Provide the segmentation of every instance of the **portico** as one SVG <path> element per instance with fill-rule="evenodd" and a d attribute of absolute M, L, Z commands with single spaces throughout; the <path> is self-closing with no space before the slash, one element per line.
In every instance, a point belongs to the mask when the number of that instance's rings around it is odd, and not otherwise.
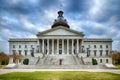
<path fill-rule="evenodd" d="M 67 54 L 65 55 L 72 54 L 76 54 L 80 53 L 82 44 L 81 45 L 82 39 L 39 39 L 39 44 L 37 45 L 41 46 L 38 48 L 42 49 L 39 51 L 46 54 L 52 54 L 50 55 L 55 54 Z"/>

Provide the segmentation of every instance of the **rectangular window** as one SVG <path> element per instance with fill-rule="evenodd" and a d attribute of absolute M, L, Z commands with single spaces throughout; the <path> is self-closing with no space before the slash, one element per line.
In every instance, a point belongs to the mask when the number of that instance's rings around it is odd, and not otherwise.
<path fill-rule="evenodd" d="M 25 55 L 27 55 L 27 50 L 25 50 Z"/>
<path fill-rule="evenodd" d="M 100 45 L 100 48 L 102 48 L 102 45 Z"/>
<path fill-rule="evenodd" d="M 88 51 L 90 57 L 91 54 L 91 50 Z"/>
<path fill-rule="evenodd" d="M 106 50 L 106 56 L 108 56 L 108 52 L 110 51 Z"/>
<path fill-rule="evenodd" d="M 100 56 L 102 56 L 102 52 L 104 51 L 100 50 Z"/>
<path fill-rule="evenodd" d="M 15 45 L 13 45 L 13 48 L 15 48 Z"/>
<path fill-rule="evenodd" d="M 96 52 L 98 51 L 94 50 L 94 56 L 96 56 Z"/>
<path fill-rule="evenodd" d="M 94 48 L 96 48 L 96 45 L 94 45 Z"/>
<path fill-rule="evenodd" d="M 19 45 L 19 48 L 21 48 L 21 45 Z"/>
<path fill-rule="evenodd" d="M 106 59 L 106 63 L 108 63 L 108 59 Z"/>
<path fill-rule="evenodd" d="M 25 45 L 25 48 L 27 48 L 27 45 Z"/>
<path fill-rule="evenodd" d="M 106 48 L 108 48 L 108 45 L 106 45 Z"/>
<path fill-rule="evenodd" d="M 31 48 L 33 48 L 33 45 L 31 45 Z"/>
<path fill-rule="evenodd" d="M 100 59 L 100 63 L 102 63 L 102 59 Z"/>
<path fill-rule="evenodd" d="M 20 50 L 19 50 L 19 54 L 20 56 L 22 51 Z"/>

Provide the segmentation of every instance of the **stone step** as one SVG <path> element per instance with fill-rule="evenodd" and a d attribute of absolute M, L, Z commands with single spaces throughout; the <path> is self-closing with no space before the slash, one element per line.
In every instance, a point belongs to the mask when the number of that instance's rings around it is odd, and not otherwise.
<path fill-rule="evenodd" d="M 28 58 L 29 60 L 29 65 L 36 65 L 37 61 L 38 61 L 38 57 L 30 57 Z"/>
<path fill-rule="evenodd" d="M 16 68 L 21 69 L 107 69 L 102 65 L 30 65 L 32 66 L 28 65 L 20 65 Z"/>

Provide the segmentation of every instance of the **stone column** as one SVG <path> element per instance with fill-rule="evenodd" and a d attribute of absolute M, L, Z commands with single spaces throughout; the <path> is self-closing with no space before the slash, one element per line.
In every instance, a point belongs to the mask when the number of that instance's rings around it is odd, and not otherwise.
<path fill-rule="evenodd" d="M 77 39 L 77 55 L 79 52 L 79 39 Z"/>
<path fill-rule="evenodd" d="M 9 60 L 9 64 L 13 64 L 14 62 L 13 61 L 13 57 L 10 57 Z"/>
<path fill-rule="evenodd" d="M 49 54 L 49 39 L 47 39 L 47 54 Z"/>
<path fill-rule="evenodd" d="M 59 39 L 57 39 L 57 54 L 59 54 Z"/>
<path fill-rule="evenodd" d="M 74 40 L 72 38 L 72 55 L 74 52 Z"/>
<path fill-rule="evenodd" d="M 44 53 L 44 38 L 42 41 L 42 53 Z"/>
<path fill-rule="evenodd" d="M 67 54 L 69 54 L 69 39 L 67 39 Z"/>
<path fill-rule="evenodd" d="M 39 50 L 41 54 L 41 41 L 39 39 Z"/>
<path fill-rule="evenodd" d="M 37 49 L 39 50 L 37 50 L 40 54 L 40 42 L 38 38 L 37 43 Z"/>
<path fill-rule="evenodd" d="M 54 39 L 52 39 L 52 54 L 54 54 Z"/>
<path fill-rule="evenodd" d="M 62 54 L 64 54 L 64 39 L 62 39 Z"/>

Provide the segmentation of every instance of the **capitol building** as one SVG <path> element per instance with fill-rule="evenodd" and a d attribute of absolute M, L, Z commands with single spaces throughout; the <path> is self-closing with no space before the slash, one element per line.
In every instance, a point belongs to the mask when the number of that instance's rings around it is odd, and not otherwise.
<path fill-rule="evenodd" d="M 57 19 L 55 19 L 53 24 L 51 25 L 51 29 L 46 30 L 41 32 L 39 32 L 36 34 L 37 38 L 10 38 L 9 41 L 9 53 L 12 54 L 22 55 L 25 58 L 23 59 L 28 58 L 29 60 L 29 64 L 27 65 L 92 65 L 92 60 L 93 58 L 96 59 L 97 63 L 100 65 L 108 64 L 112 64 L 112 60 L 110 56 L 110 51 L 112 51 L 112 39 L 110 38 L 84 38 L 85 34 L 82 32 L 71 29 L 71 27 L 75 27 L 73 26 L 69 26 L 66 19 L 63 16 L 64 11 L 58 11 L 58 15 Z"/>

